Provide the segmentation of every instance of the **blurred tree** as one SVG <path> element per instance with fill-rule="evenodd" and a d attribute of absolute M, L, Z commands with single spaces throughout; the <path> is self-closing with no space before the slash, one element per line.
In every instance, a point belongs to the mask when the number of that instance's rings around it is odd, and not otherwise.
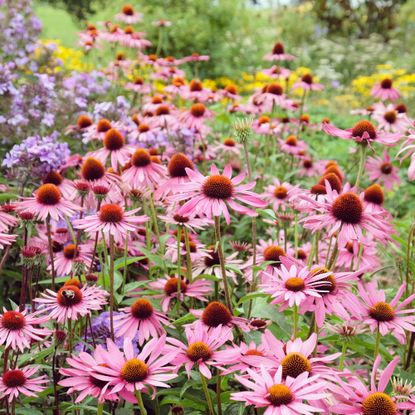
<path fill-rule="evenodd" d="M 41 0 L 45 3 L 47 3 L 53 6 L 60 7 L 64 8 L 69 14 L 79 21 L 85 21 L 103 7 L 109 3 L 109 0 Z"/>
<path fill-rule="evenodd" d="M 397 24 L 397 19 L 400 8 L 407 0 L 361 0 L 357 1 L 349 0 L 315 0 L 313 3 L 313 10 L 316 16 L 326 27 L 329 34 L 354 35 L 361 38 L 367 38 L 370 34 L 375 33 L 382 35 L 385 39 L 389 39 L 391 30 L 395 28 Z"/>

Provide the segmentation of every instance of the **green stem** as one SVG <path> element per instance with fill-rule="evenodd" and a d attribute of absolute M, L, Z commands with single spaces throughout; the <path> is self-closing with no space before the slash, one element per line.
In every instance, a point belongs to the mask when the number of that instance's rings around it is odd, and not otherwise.
<path fill-rule="evenodd" d="M 114 301 L 114 264 L 115 248 L 113 236 L 112 234 L 109 235 L 110 243 L 110 262 L 109 267 L 110 289 L 110 327 L 111 337 L 113 341 L 114 339 L 114 325 L 113 321 Z"/>
<path fill-rule="evenodd" d="M 297 338 L 298 322 L 298 306 L 296 305 L 294 305 L 293 314 L 293 338 L 295 339 Z"/>
<path fill-rule="evenodd" d="M 103 413 L 104 403 L 99 403 L 97 407 L 97 415 L 102 415 Z"/>
<path fill-rule="evenodd" d="M 365 160 L 366 160 L 367 146 L 366 144 L 362 144 L 360 147 L 360 159 L 359 164 L 358 171 L 355 184 L 356 189 L 358 189 L 359 185 L 363 175 Z"/>
<path fill-rule="evenodd" d="M 142 397 L 141 391 L 137 390 L 136 389 L 135 394 L 137 401 L 138 405 L 141 415 L 147 415 L 147 410 L 145 409 Z"/>
<path fill-rule="evenodd" d="M 180 305 L 181 283 L 181 242 L 182 228 L 180 225 L 177 229 L 177 301 L 176 305 L 177 315 L 179 315 L 180 311 Z"/>
<path fill-rule="evenodd" d="M 159 247 L 162 253 L 163 252 L 163 248 L 161 245 L 161 241 L 160 232 L 159 230 L 157 216 L 154 204 L 153 196 L 151 193 L 150 198 L 150 207 L 151 215 L 155 232 L 156 234 Z"/>
<path fill-rule="evenodd" d="M 216 389 L 216 399 L 217 403 L 218 415 L 222 415 L 222 410 L 221 391 L 221 380 L 220 369 L 217 369 Z"/>
<path fill-rule="evenodd" d="M 190 241 L 189 237 L 188 230 L 185 226 L 184 229 L 185 244 L 186 250 L 186 274 L 187 278 L 190 283 L 192 282 L 192 266 L 190 252 Z"/>
<path fill-rule="evenodd" d="M 229 287 L 226 273 L 225 264 L 225 260 L 222 245 L 220 227 L 220 217 L 215 215 L 215 230 L 217 243 L 218 247 L 218 251 L 220 263 L 222 278 L 224 287 L 226 304 L 230 311 L 233 316 L 233 311 L 232 304 L 230 296 Z"/>
<path fill-rule="evenodd" d="M 346 355 L 347 347 L 347 343 L 345 342 L 343 342 L 342 347 L 342 352 L 339 363 L 339 370 L 342 371 L 344 367 L 345 355 Z"/>
<path fill-rule="evenodd" d="M 375 360 L 379 354 L 380 344 L 381 337 L 379 323 L 378 326 L 376 336 L 375 350 L 374 355 Z"/>
<path fill-rule="evenodd" d="M 56 277 L 55 271 L 52 240 L 51 233 L 50 215 L 49 217 L 49 214 L 46 220 L 48 244 L 49 254 L 51 266 L 52 282 L 51 287 L 53 292 L 55 289 L 55 275 Z"/>
<path fill-rule="evenodd" d="M 125 239 L 124 252 L 124 261 L 123 278 L 121 287 L 121 291 L 123 294 L 124 290 L 124 288 L 126 281 L 127 277 L 127 273 L 128 267 L 127 268 L 128 249 L 128 240 L 129 232 L 127 231 Z"/>
<path fill-rule="evenodd" d="M 210 395 L 206 378 L 204 377 L 202 373 L 200 373 L 200 376 L 203 390 L 205 395 L 209 410 L 209 415 L 215 415 L 215 413 L 212 400 Z"/>

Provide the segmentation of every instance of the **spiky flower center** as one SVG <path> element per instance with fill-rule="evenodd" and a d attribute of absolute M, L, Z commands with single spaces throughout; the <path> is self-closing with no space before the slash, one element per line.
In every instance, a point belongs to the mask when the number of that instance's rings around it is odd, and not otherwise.
<path fill-rule="evenodd" d="M 210 198 L 217 199 L 222 199 L 222 200 L 231 198 L 233 194 L 234 188 L 233 184 L 229 178 L 223 175 L 212 175 L 205 180 L 202 187 L 202 191 L 204 195 Z"/>
<path fill-rule="evenodd" d="M 73 244 L 69 244 L 64 247 L 63 254 L 67 259 L 73 259 L 78 256 L 79 252 L 79 249 Z"/>
<path fill-rule="evenodd" d="M 11 388 L 20 387 L 24 385 L 26 381 L 26 378 L 22 370 L 17 369 L 13 369 L 15 370 L 9 370 L 3 374 L 2 378 L 3 382 L 6 387 Z"/>
<path fill-rule="evenodd" d="M 304 355 L 300 353 L 295 352 L 287 354 L 282 360 L 281 364 L 283 368 L 283 376 L 285 377 L 289 376 L 295 378 L 305 372 L 311 372 L 312 367 L 310 362 Z"/>
<path fill-rule="evenodd" d="M 194 362 L 201 361 L 199 360 L 205 361 L 209 359 L 212 355 L 212 352 L 207 344 L 203 342 L 198 341 L 191 344 L 188 348 L 186 353 L 188 358 Z"/>
<path fill-rule="evenodd" d="M 151 157 L 148 151 L 144 149 L 140 148 L 135 151 L 131 158 L 131 163 L 136 167 L 144 167 L 148 166 L 151 162 Z"/>
<path fill-rule="evenodd" d="M 397 410 L 396 406 L 391 397 L 384 393 L 376 392 L 371 394 L 364 399 L 362 403 L 363 411 L 363 415 L 395 415 Z"/>
<path fill-rule="evenodd" d="M 331 272 L 331 274 L 324 278 L 318 281 L 314 286 L 315 289 L 323 296 L 327 294 L 331 293 L 335 290 L 337 286 L 337 282 L 335 276 Z M 323 274 L 328 273 L 331 271 L 326 268 L 318 268 L 314 270 L 313 271 L 313 275 L 319 275 Z"/>
<path fill-rule="evenodd" d="M 338 176 L 334 173 L 326 173 L 320 180 L 318 184 L 325 186 L 326 179 L 328 181 L 332 190 L 336 190 L 339 194 L 341 192 L 342 188 L 342 183 Z"/>
<path fill-rule="evenodd" d="M 173 155 L 168 164 L 168 171 L 171 177 L 187 177 L 187 174 L 185 169 L 188 168 L 193 170 L 194 168 L 193 162 L 186 156 L 182 153 L 178 153 Z"/>
<path fill-rule="evenodd" d="M 79 129 L 84 129 L 92 125 L 93 123 L 90 117 L 86 115 L 80 115 L 77 121 L 77 125 Z"/>
<path fill-rule="evenodd" d="M 82 176 L 85 180 L 92 181 L 100 179 L 104 176 L 105 172 L 105 168 L 103 164 L 98 160 L 94 158 L 89 158 L 87 159 L 86 159 L 82 166 L 81 170 L 81 174 Z"/>
<path fill-rule="evenodd" d="M 280 85 L 276 83 L 271 83 L 273 84 L 269 84 L 266 88 L 266 91 L 267 93 L 279 96 L 283 95 L 283 87 Z"/>
<path fill-rule="evenodd" d="M 45 205 L 52 206 L 58 204 L 61 198 L 61 194 L 57 186 L 53 184 L 49 183 L 41 185 L 36 192 L 36 199 L 38 203 Z"/>
<path fill-rule="evenodd" d="M 15 311 L 6 311 L 3 315 L 2 317 L 1 324 L 2 327 L 8 330 L 18 330 L 22 329 L 25 325 L 25 318 L 23 314 L 19 312 Z"/>
<path fill-rule="evenodd" d="M 284 48 L 283 44 L 280 42 L 276 42 L 274 46 L 272 52 L 273 54 L 278 55 L 284 54 L 285 51 Z"/>
<path fill-rule="evenodd" d="M 197 104 L 193 104 L 190 110 L 191 114 L 195 117 L 202 117 L 205 113 L 206 109 L 204 105 L 200 103 L 195 103 Z"/>
<path fill-rule="evenodd" d="M 382 173 L 387 175 L 391 174 L 393 169 L 393 165 L 390 163 L 386 162 L 381 165 L 380 169 Z"/>
<path fill-rule="evenodd" d="M 285 285 L 286 289 L 294 292 L 298 292 L 304 290 L 305 286 L 304 280 L 301 278 L 297 277 L 293 277 L 286 280 Z"/>
<path fill-rule="evenodd" d="M 210 267 L 221 264 L 220 263 L 220 261 L 218 252 L 214 250 L 210 250 L 208 253 L 209 255 L 204 258 L 205 265 L 208 267 Z"/>
<path fill-rule="evenodd" d="M 45 184 L 53 184 L 57 186 L 58 186 L 62 183 L 64 179 L 62 175 L 57 171 L 55 170 L 53 170 L 48 173 L 43 182 Z"/>
<path fill-rule="evenodd" d="M 154 309 L 151 303 L 146 299 L 141 298 L 141 299 L 136 300 L 131 306 L 131 312 L 134 317 L 138 319 L 144 320 L 149 318 L 153 315 L 154 311 Z"/>
<path fill-rule="evenodd" d="M 203 312 L 201 317 L 204 324 L 211 327 L 216 327 L 220 325 L 220 324 L 225 325 L 229 324 L 232 320 L 232 316 L 228 308 L 223 304 L 219 302 L 216 301 L 209 303 Z"/>
<path fill-rule="evenodd" d="M 266 248 L 265 249 L 263 254 L 264 260 L 265 261 L 271 261 L 274 263 L 279 263 L 280 258 L 281 256 L 285 256 L 285 252 L 284 249 L 276 245 L 271 245 Z"/>
<path fill-rule="evenodd" d="M 290 136 L 286 139 L 285 144 L 286 144 L 293 147 L 297 146 L 298 142 L 297 138 L 294 136 L 292 135 Z"/>
<path fill-rule="evenodd" d="M 376 130 L 373 124 L 370 122 L 366 120 L 362 120 L 358 122 L 357 122 L 352 129 L 352 136 L 355 137 L 362 137 L 365 132 L 369 135 L 370 139 L 375 139 L 377 135 Z"/>
<path fill-rule="evenodd" d="M 286 187 L 282 186 L 276 186 L 274 190 L 274 195 L 277 199 L 281 199 L 282 200 L 286 198 L 288 194 L 288 190 Z"/>
<path fill-rule="evenodd" d="M 395 108 L 398 113 L 403 114 L 401 113 L 405 113 L 407 112 L 407 108 L 405 104 L 398 104 Z"/>
<path fill-rule="evenodd" d="M 146 379 L 149 374 L 149 369 L 145 362 L 137 358 L 132 358 L 134 359 L 127 360 L 123 366 L 121 370 L 121 376 L 126 382 L 131 383 L 141 382 Z"/>
<path fill-rule="evenodd" d="M 129 4 L 125 4 L 122 9 L 122 13 L 128 16 L 132 16 L 134 15 L 134 11 L 133 7 Z"/>
<path fill-rule="evenodd" d="M 103 142 L 106 149 L 110 151 L 116 151 L 120 149 L 124 146 L 125 142 L 123 135 L 117 130 L 113 128 L 112 128 L 106 132 Z"/>
<path fill-rule="evenodd" d="M 165 294 L 169 296 L 173 295 L 173 294 L 177 293 L 178 289 L 178 285 L 180 287 L 179 289 L 181 293 L 182 293 L 186 292 L 187 288 L 187 283 L 183 279 L 179 279 L 175 277 L 171 277 L 165 284 L 164 289 Z"/>
<path fill-rule="evenodd" d="M 124 216 L 123 210 L 119 205 L 113 204 L 105 204 L 100 208 L 99 213 L 98 215 L 101 222 L 110 223 L 116 223 L 121 222 Z"/>
<path fill-rule="evenodd" d="M 108 131 L 112 128 L 109 120 L 107 119 L 100 119 L 97 124 L 97 132 L 99 133 L 103 133 Z"/>
<path fill-rule="evenodd" d="M 266 397 L 269 402 L 274 406 L 278 406 L 287 405 L 293 401 L 294 397 L 289 387 L 283 384 L 273 384 L 268 390 L 268 394 Z"/>
<path fill-rule="evenodd" d="M 375 320 L 379 322 L 386 322 L 391 321 L 393 320 L 395 316 L 395 312 L 393 308 L 390 304 L 380 301 L 382 302 L 378 302 L 371 307 L 369 311 L 369 315 Z"/>
<path fill-rule="evenodd" d="M 302 76 L 301 80 L 305 83 L 309 85 L 311 85 L 313 82 L 313 76 L 310 74 L 306 74 Z"/>
<path fill-rule="evenodd" d="M 65 285 L 58 291 L 57 296 L 57 300 L 60 305 L 64 307 L 70 307 L 80 303 L 83 299 L 83 295 L 81 291 L 77 286 L 73 285 Z"/>
<path fill-rule="evenodd" d="M 203 90 L 203 86 L 201 82 L 197 80 L 192 80 L 189 85 L 189 88 L 191 92 L 199 92 Z"/>
<path fill-rule="evenodd" d="M 397 112 L 394 110 L 390 111 L 387 111 L 384 115 L 384 119 L 390 124 L 394 124 L 396 122 L 397 118 Z"/>
<path fill-rule="evenodd" d="M 371 203 L 379 205 L 382 205 L 384 201 L 384 194 L 382 188 L 377 184 L 373 184 L 366 189 L 364 193 L 364 200 Z"/>
<path fill-rule="evenodd" d="M 351 192 L 346 192 L 335 199 L 332 206 L 332 213 L 335 218 L 345 223 L 350 224 L 357 224 L 361 221 L 363 213 L 363 206 L 361 201 L 359 197 L 355 194 Z"/>
<path fill-rule="evenodd" d="M 79 279 L 75 278 L 70 278 L 65 281 L 64 286 L 66 286 L 70 285 L 75 286 L 79 288 L 82 288 L 82 285 Z"/>
<path fill-rule="evenodd" d="M 230 84 L 225 87 L 225 90 L 229 93 L 235 95 L 237 94 L 237 89 L 235 85 Z"/>
<path fill-rule="evenodd" d="M 139 133 L 144 133 L 149 131 L 150 129 L 149 125 L 145 124 L 144 125 L 143 123 L 139 125 L 138 128 Z"/>
<path fill-rule="evenodd" d="M 157 116 L 166 115 L 170 114 L 170 109 L 168 105 L 163 104 L 156 108 L 156 114 Z"/>
<path fill-rule="evenodd" d="M 236 143 L 232 138 L 226 138 L 224 141 L 224 145 L 228 147 L 235 147 Z"/>
<path fill-rule="evenodd" d="M 381 85 L 382 89 L 391 89 L 393 84 L 392 80 L 390 78 L 386 78 L 381 81 Z"/>

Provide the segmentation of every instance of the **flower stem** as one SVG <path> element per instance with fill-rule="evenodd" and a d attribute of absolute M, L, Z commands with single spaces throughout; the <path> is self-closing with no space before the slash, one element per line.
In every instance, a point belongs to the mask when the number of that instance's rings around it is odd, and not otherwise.
<path fill-rule="evenodd" d="M 375 350 L 374 355 L 375 360 L 379 354 L 380 344 L 381 337 L 379 324 L 378 324 L 376 336 Z"/>
<path fill-rule="evenodd" d="M 367 145 L 363 144 L 360 147 L 360 160 L 359 164 L 358 171 L 355 184 L 356 189 L 358 189 L 363 173 L 364 169 L 364 166 L 366 158 L 367 149 Z"/>
<path fill-rule="evenodd" d="M 53 292 L 55 289 L 55 275 L 56 277 L 54 264 L 53 249 L 51 233 L 50 217 L 48 216 L 46 220 L 47 230 L 48 245 L 50 261 L 51 265 L 52 282 L 51 287 Z"/>
<path fill-rule="evenodd" d="M 220 217 L 215 215 L 215 230 L 217 243 L 218 247 L 217 246 L 219 256 L 221 271 L 225 294 L 225 298 L 226 304 L 230 311 L 233 316 L 233 310 L 230 295 L 228 282 L 226 272 L 224 255 L 222 247 L 221 235 L 220 228 Z"/>
<path fill-rule="evenodd" d="M 217 370 L 216 389 L 216 399 L 217 403 L 218 415 L 222 415 L 222 410 L 221 391 L 221 373 L 219 367 Z"/>
<path fill-rule="evenodd" d="M 298 306 L 296 305 L 294 305 L 293 314 L 293 339 L 296 339 L 297 335 L 298 325 Z"/>
<path fill-rule="evenodd" d="M 177 305 L 176 303 L 177 309 L 177 313 L 179 316 L 180 310 L 180 304 L 181 284 L 181 244 L 182 228 L 180 225 L 177 230 Z"/>
<path fill-rule="evenodd" d="M 342 353 L 340 357 L 339 366 L 339 370 L 342 371 L 344 367 L 345 356 L 346 354 L 347 348 L 347 344 L 345 340 L 342 345 Z"/>
<path fill-rule="evenodd" d="M 184 233 L 186 252 L 186 272 L 187 278 L 190 283 L 192 282 L 192 266 L 190 252 L 190 242 L 189 237 L 188 230 L 185 226 L 184 229 Z"/>
<path fill-rule="evenodd" d="M 163 248 L 161 245 L 161 241 L 160 232 L 159 230 L 157 216 L 154 203 L 153 194 L 151 194 L 150 197 L 150 208 L 151 216 L 155 232 L 157 237 L 157 241 L 160 249 L 162 253 L 163 252 Z"/>
<path fill-rule="evenodd" d="M 99 403 L 97 407 L 97 415 L 102 415 L 103 413 L 104 403 Z"/>
<path fill-rule="evenodd" d="M 115 249 L 113 235 L 111 234 L 109 235 L 110 245 L 110 261 L 109 268 L 110 290 L 110 327 L 111 339 L 114 340 L 114 324 L 113 320 L 114 302 L 114 263 Z"/>
<path fill-rule="evenodd" d="M 210 395 L 207 382 L 205 377 L 204 377 L 202 373 L 200 373 L 200 376 L 203 390 L 205 395 L 209 410 L 209 415 L 215 415 L 215 413 L 212 400 Z"/>
<path fill-rule="evenodd" d="M 147 415 L 147 410 L 145 409 L 142 397 L 141 391 L 137 390 L 135 392 L 135 397 L 136 395 L 138 405 L 141 415 Z"/>

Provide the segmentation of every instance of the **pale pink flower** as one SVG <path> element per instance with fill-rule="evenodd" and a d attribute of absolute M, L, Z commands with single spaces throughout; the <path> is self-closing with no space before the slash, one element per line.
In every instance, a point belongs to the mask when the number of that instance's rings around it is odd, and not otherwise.
<path fill-rule="evenodd" d="M 382 144 L 386 146 L 393 146 L 400 140 L 403 135 L 401 132 L 397 132 L 393 133 L 389 132 L 378 131 L 374 125 L 369 121 L 365 120 L 361 120 L 350 129 L 344 130 L 338 128 L 332 124 L 328 123 L 323 123 L 322 127 L 323 131 L 330 135 L 344 139 L 353 140 L 358 143 L 362 143 L 371 145 L 374 142 Z"/>
<path fill-rule="evenodd" d="M 14 227 L 18 222 L 16 218 L 8 213 L 4 212 L 5 211 L 0 210 L 0 232 L 7 232 L 10 227 Z"/>
<path fill-rule="evenodd" d="M 95 286 L 83 286 L 80 288 L 74 285 L 65 285 L 56 292 L 48 289 L 43 293 L 41 293 L 41 297 L 33 300 L 40 304 L 40 310 L 48 312 L 48 317 L 55 320 L 59 323 L 63 323 L 69 320 L 76 320 L 80 317 L 90 315 L 92 311 L 100 310 L 106 302 L 107 292 Z"/>
<path fill-rule="evenodd" d="M 25 198 L 20 202 L 17 203 L 17 210 L 20 212 L 24 212 L 28 211 L 37 216 L 40 220 L 44 221 L 49 218 L 57 221 L 62 218 L 71 216 L 81 209 L 80 207 L 69 201 L 64 199 L 60 191 L 56 185 L 48 183 L 42 185 L 34 192 L 34 196 Z"/>
<path fill-rule="evenodd" d="M 252 405 L 256 408 L 266 408 L 263 415 L 297 415 L 301 414 L 308 415 L 312 412 L 323 412 L 324 410 L 310 404 L 314 401 L 322 400 L 328 396 L 325 392 L 327 385 L 326 381 L 321 381 L 318 376 L 311 376 L 307 371 L 296 378 L 289 377 L 284 380 L 282 376 L 282 366 L 280 366 L 273 377 L 263 366 L 259 372 L 247 369 L 249 378 L 238 375 L 234 377 L 249 391 L 232 393 L 231 399 L 244 402 L 246 406 Z"/>
<path fill-rule="evenodd" d="M 7 398 L 10 403 L 22 396 L 37 397 L 37 393 L 41 392 L 46 388 L 46 384 L 50 382 L 45 375 L 36 377 L 32 377 L 38 370 L 40 366 L 27 367 L 29 366 L 19 369 L 18 367 L 5 371 L 0 378 L 0 399 Z"/>
<path fill-rule="evenodd" d="M 210 281 L 200 279 L 190 282 L 182 277 L 179 279 L 175 276 L 169 277 L 167 276 L 148 283 L 149 288 L 163 291 L 163 294 L 153 296 L 156 298 L 161 297 L 161 306 L 164 313 L 168 312 L 171 301 L 175 299 L 177 301 L 179 291 L 179 302 L 182 303 L 188 298 L 193 298 L 199 301 L 206 302 L 209 300 L 205 297 L 212 292 L 212 285 Z"/>
<path fill-rule="evenodd" d="M 208 219 L 204 218 L 200 218 L 196 216 L 191 214 L 183 216 L 178 214 L 177 211 L 167 211 L 165 215 L 157 215 L 162 220 L 168 225 L 175 225 L 179 227 L 184 227 L 188 229 L 193 232 L 197 229 L 200 230 L 205 228 L 210 225 L 212 225 L 212 221 Z"/>
<path fill-rule="evenodd" d="M 173 350 L 175 356 L 172 363 L 178 367 L 184 365 L 186 371 L 189 377 L 191 369 L 197 364 L 197 367 L 203 376 L 211 380 L 212 376 L 209 366 L 217 367 L 222 363 L 217 360 L 218 349 L 232 336 L 232 329 L 228 327 L 224 328 L 221 326 L 208 330 L 205 326 L 199 325 L 185 327 L 186 344 L 176 339 L 169 338 L 167 342 L 174 346 Z"/>
<path fill-rule="evenodd" d="M 371 95 L 382 100 L 382 101 L 389 100 L 394 101 L 398 99 L 399 99 L 400 95 L 398 91 L 393 87 L 393 83 L 392 79 L 388 78 L 384 78 L 382 81 L 374 86 L 371 91 Z"/>
<path fill-rule="evenodd" d="M 401 402 L 395 397 L 391 396 L 385 392 L 391 379 L 392 375 L 400 360 L 399 357 L 394 358 L 383 371 L 379 377 L 378 383 L 376 386 L 377 374 L 381 361 L 381 357 L 379 354 L 374 363 L 370 379 L 370 388 L 359 379 L 354 377 L 350 378 L 348 383 L 341 381 L 338 386 L 333 386 L 331 389 L 338 403 L 331 407 L 330 411 L 337 414 L 352 415 L 365 415 L 369 414 L 394 415 L 404 414 L 404 409 L 415 409 L 415 405 L 408 402 Z"/>
<path fill-rule="evenodd" d="M 293 85 L 293 89 L 301 88 L 305 91 L 309 91 L 316 90 L 314 91 L 322 90 L 325 88 L 322 84 L 314 82 L 314 77 L 309 72 L 301 77 L 300 81 L 298 81 Z"/>
<path fill-rule="evenodd" d="M 390 333 L 396 337 L 400 343 L 404 344 L 406 341 L 406 331 L 415 332 L 415 309 L 409 309 L 407 308 L 415 298 L 415 294 L 410 296 L 399 304 L 398 303 L 405 291 L 406 285 L 402 284 L 392 301 L 387 302 L 385 292 L 386 291 L 377 289 L 377 283 L 373 281 L 367 284 L 359 283 L 359 293 L 364 302 L 364 307 L 363 322 L 369 325 L 370 329 L 373 333 L 379 330 L 380 334 L 384 336 Z"/>
<path fill-rule="evenodd" d="M 274 79 L 278 79 L 282 78 L 286 79 L 290 77 L 291 72 L 289 69 L 276 65 L 275 65 L 270 68 L 262 70 L 262 73 Z"/>
<path fill-rule="evenodd" d="M 138 212 L 139 208 L 128 211 L 126 211 L 118 205 L 114 204 L 104 204 L 96 214 L 74 221 L 74 227 L 78 229 L 82 229 L 93 237 L 98 232 L 103 234 L 108 237 L 112 235 L 116 243 L 123 243 L 128 232 L 133 232 L 141 225 L 147 222 L 148 218 L 146 215 L 136 216 L 135 213 Z"/>
<path fill-rule="evenodd" d="M 172 362 L 175 352 L 166 350 L 166 336 L 164 335 L 159 338 L 155 338 L 149 341 L 141 350 L 137 355 L 134 350 L 131 338 L 124 338 L 123 352 L 121 352 L 111 339 L 107 339 L 107 350 L 102 350 L 101 354 L 104 364 L 99 364 L 94 367 L 94 377 L 107 383 L 102 392 L 103 394 L 108 388 L 112 394 L 117 394 L 131 402 L 136 402 L 135 391 L 147 392 L 150 387 L 153 391 L 153 395 L 155 395 L 156 387 L 170 387 L 166 382 L 177 377 L 172 366 L 166 366 Z"/>
<path fill-rule="evenodd" d="M 382 157 L 369 157 L 366 162 L 366 170 L 371 181 L 383 183 L 385 189 L 390 190 L 395 186 L 399 185 L 401 181 L 397 172 L 397 168 L 392 164 L 391 159 L 387 151 L 385 150 Z"/>
<path fill-rule="evenodd" d="M 292 55 L 285 52 L 285 50 L 284 45 L 280 42 L 276 42 L 271 53 L 264 55 L 264 59 L 268 61 L 278 61 L 276 62 L 283 61 L 291 61 L 295 59 L 295 56 Z"/>
<path fill-rule="evenodd" d="M 152 160 L 150 153 L 144 149 L 137 149 L 131 157 L 130 162 L 131 165 L 122 172 L 122 180 L 134 189 L 154 189 L 159 182 L 165 178 L 166 174 L 166 168 L 160 164 Z"/>
<path fill-rule="evenodd" d="M 90 264 L 92 259 L 92 250 L 90 245 L 86 244 L 81 244 L 77 245 L 70 243 L 63 247 L 62 251 L 56 253 L 54 257 L 54 265 L 57 276 L 65 276 L 71 274 L 73 265 L 80 262 L 86 264 Z M 51 265 L 47 268 L 51 271 Z"/>
<path fill-rule="evenodd" d="M 23 352 L 25 348 L 31 348 L 31 341 L 41 341 L 46 337 L 51 334 L 51 330 L 35 326 L 45 323 L 50 320 L 49 316 L 39 315 L 39 312 L 28 314 L 27 309 L 20 312 L 18 308 L 13 311 L 8 311 L 3 307 L 3 314 L 0 314 L 0 344 L 5 346 L 6 348 L 10 347 L 14 350 L 19 350 Z"/>
<path fill-rule="evenodd" d="M 285 140 L 279 139 L 278 140 L 279 145 L 280 143 L 280 148 L 283 152 L 296 156 L 302 155 L 306 153 L 308 149 L 308 145 L 303 141 L 298 139 L 295 135 L 289 135 Z"/>
<path fill-rule="evenodd" d="M 138 94 L 149 94 L 151 91 L 151 87 L 150 85 L 145 83 L 143 79 L 141 77 L 137 77 L 132 81 L 134 82 L 127 82 L 124 86 L 125 90 L 130 90 Z"/>
<path fill-rule="evenodd" d="M 169 319 L 163 313 L 156 311 L 151 303 L 146 298 L 139 298 L 132 305 L 121 309 L 122 313 L 117 314 L 114 318 L 114 328 L 116 337 L 122 337 L 135 338 L 138 331 L 138 341 L 140 345 L 150 338 L 158 338 L 166 332 L 162 325 L 169 325 Z"/>
<path fill-rule="evenodd" d="M 394 104 L 389 104 L 386 106 L 383 102 L 375 105 L 375 110 L 372 117 L 378 124 L 378 128 L 390 132 L 396 132 L 405 133 L 411 125 L 410 121 L 405 113 L 400 113 Z"/>
<path fill-rule="evenodd" d="M 97 399 L 101 403 L 107 400 L 118 400 L 118 396 L 116 394 L 112 394 L 110 389 L 103 392 L 103 389 L 107 382 L 101 380 L 94 377 L 95 372 L 94 369 L 97 365 L 105 365 L 105 361 L 102 356 L 104 350 L 101 345 L 98 345 L 92 355 L 83 351 L 77 356 L 67 357 L 66 362 L 69 366 L 68 368 L 61 368 L 59 372 L 66 377 L 57 383 L 64 387 L 68 387 L 67 393 L 70 394 L 77 392 L 79 393 L 74 403 L 82 402 L 86 397 L 91 396 Z"/>
<path fill-rule="evenodd" d="M 221 216 L 223 214 L 227 223 L 230 224 L 230 217 L 228 206 L 239 213 L 251 216 L 257 216 L 256 212 L 236 202 L 242 202 L 255 207 L 265 207 L 266 203 L 250 190 L 255 187 L 255 181 L 244 185 L 239 184 L 245 179 L 245 173 L 242 173 L 232 179 L 232 168 L 229 164 L 225 168 L 223 174 L 220 174 L 216 166 L 211 165 L 211 176 L 204 176 L 199 172 L 186 168 L 186 171 L 190 179 L 190 182 L 178 186 L 178 190 L 183 192 L 172 197 L 172 200 L 183 200 L 190 199 L 180 208 L 179 213 L 185 215 L 191 212 L 199 213 L 204 215 L 209 218 Z"/>
<path fill-rule="evenodd" d="M 231 138 L 225 138 L 222 142 L 216 145 L 215 144 L 214 150 L 222 154 L 225 160 L 226 160 L 238 157 L 242 154 L 243 146 Z"/>
<path fill-rule="evenodd" d="M 134 8 L 129 4 L 125 4 L 122 8 L 121 12 L 117 14 L 116 14 L 115 18 L 118 20 L 123 22 L 127 24 L 134 24 L 141 21 L 142 19 L 142 14 L 134 10 Z"/>
<path fill-rule="evenodd" d="M 280 182 L 279 179 L 275 178 L 272 185 L 267 186 L 266 191 L 262 194 L 263 198 L 269 202 L 272 206 L 275 211 L 281 210 L 285 210 L 288 208 L 293 208 L 293 204 L 297 199 L 298 194 L 302 192 L 297 185 L 295 186 L 290 184 L 286 182 Z"/>
<path fill-rule="evenodd" d="M 178 116 L 178 120 L 183 127 L 193 130 L 200 131 L 203 127 L 206 120 L 212 117 L 212 112 L 207 109 L 204 104 L 200 103 L 194 103 L 189 110 L 185 110 Z"/>
<path fill-rule="evenodd" d="M 12 235 L 0 232 L 0 247 L 2 250 L 5 246 L 10 245 L 16 240 L 17 236 L 18 235 Z"/>
<path fill-rule="evenodd" d="M 372 239 L 374 238 L 369 236 L 367 237 L 363 237 L 361 241 L 357 244 L 350 241 L 343 247 L 339 246 L 339 253 L 336 264 L 340 267 L 344 267 L 351 271 L 355 270 L 360 260 L 360 267 L 365 269 L 367 272 L 374 271 L 380 267 L 380 262 L 376 247 L 376 242 Z"/>

